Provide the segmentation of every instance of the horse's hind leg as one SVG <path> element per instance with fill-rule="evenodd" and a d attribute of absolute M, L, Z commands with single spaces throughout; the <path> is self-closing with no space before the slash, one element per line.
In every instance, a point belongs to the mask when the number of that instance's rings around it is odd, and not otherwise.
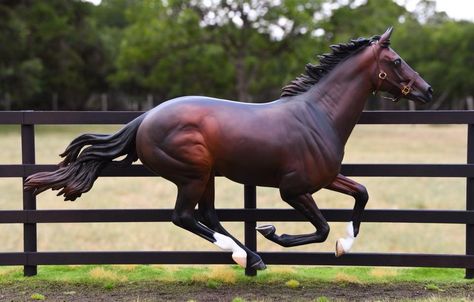
<path fill-rule="evenodd" d="M 289 204 L 306 217 L 316 228 L 316 232 L 310 234 L 292 235 L 285 234 L 277 235 L 275 227 L 272 225 L 266 225 L 257 227 L 257 230 L 268 239 L 284 247 L 290 247 L 312 243 L 323 242 L 326 240 L 330 230 L 329 225 L 317 206 L 311 195 L 312 194 L 304 194 L 296 196 L 288 196 L 282 193 L 282 198 Z"/>
<path fill-rule="evenodd" d="M 178 196 L 174 211 L 172 216 L 172 220 L 174 224 L 192 232 L 215 244 L 224 250 L 233 252 L 232 256 L 235 261 L 244 267 L 246 266 L 247 252 L 234 242 L 234 240 L 227 236 L 214 231 L 207 226 L 197 221 L 194 214 L 196 205 L 205 192 L 207 181 L 198 180 L 194 180 L 183 185 L 178 185 Z"/>
<path fill-rule="evenodd" d="M 241 261 L 242 259 L 233 259 L 238 263 L 245 267 L 246 266 L 259 270 L 265 269 L 266 267 L 259 255 L 250 250 L 244 245 L 232 236 L 228 231 L 224 229 L 219 220 L 215 209 L 214 202 L 215 198 L 214 189 L 214 176 L 212 175 L 208 182 L 204 193 L 199 202 L 198 215 L 199 213 L 199 221 L 211 229 L 218 233 L 226 236 L 233 240 L 236 244 L 246 252 L 246 265 L 242 265 Z"/>
<path fill-rule="evenodd" d="M 203 193 L 205 188 L 205 182 L 198 181 L 194 181 L 183 185 L 179 185 L 177 199 L 172 217 L 172 222 L 176 225 L 194 233 L 211 242 L 215 242 L 214 236 L 214 232 L 205 226 L 197 222 L 194 216 L 194 209 Z"/>
<path fill-rule="evenodd" d="M 347 231 L 347 238 L 342 238 L 337 241 L 336 246 L 336 256 L 340 256 L 345 253 L 349 251 L 355 238 L 359 232 L 362 215 L 368 200 L 368 194 L 366 188 L 362 185 L 348 178 L 341 174 L 339 174 L 333 182 L 325 188 L 327 189 L 349 195 L 355 198 L 355 203 L 351 221 L 348 226 Z"/>

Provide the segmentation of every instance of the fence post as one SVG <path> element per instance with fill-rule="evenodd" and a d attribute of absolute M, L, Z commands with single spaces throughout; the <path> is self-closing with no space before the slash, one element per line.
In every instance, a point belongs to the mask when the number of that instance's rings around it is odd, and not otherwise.
<path fill-rule="evenodd" d="M 467 150 L 467 164 L 474 164 L 474 124 L 469 124 L 468 127 Z M 466 183 L 466 210 L 474 210 L 474 178 L 468 177 Z M 466 224 L 466 255 L 474 255 L 474 224 Z M 474 268 L 466 268 L 465 279 L 474 279 Z"/>
<path fill-rule="evenodd" d="M 21 124 L 22 163 L 23 165 L 28 164 L 35 164 L 35 148 L 34 125 Z M 23 233 L 24 251 L 25 253 L 37 251 L 37 227 L 35 223 L 25 223 L 23 227 Z M 31 191 L 23 191 L 23 210 L 36 210 L 36 198 Z M 24 276 L 33 276 L 37 274 L 37 265 L 24 265 Z M 23 186 L 26 178 L 23 176 Z"/>
<path fill-rule="evenodd" d="M 256 252 L 257 248 L 256 233 L 255 227 L 256 229 L 256 221 L 245 221 L 244 226 L 245 224 L 244 238 L 245 236 L 245 246 L 251 250 Z M 244 205 L 245 209 L 256 209 L 256 186 L 250 185 L 244 185 Z M 256 276 L 258 272 L 254 269 L 246 267 L 245 272 L 246 276 Z"/>

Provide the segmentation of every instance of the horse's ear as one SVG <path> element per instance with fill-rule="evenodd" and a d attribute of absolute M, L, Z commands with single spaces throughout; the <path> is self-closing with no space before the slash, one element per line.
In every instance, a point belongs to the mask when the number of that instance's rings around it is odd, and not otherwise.
<path fill-rule="evenodd" d="M 381 47 L 385 47 L 385 48 L 389 46 L 390 44 L 390 37 L 393 31 L 393 27 L 389 27 L 384 34 L 380 37 L 379 42 L 378 42 Z"/>

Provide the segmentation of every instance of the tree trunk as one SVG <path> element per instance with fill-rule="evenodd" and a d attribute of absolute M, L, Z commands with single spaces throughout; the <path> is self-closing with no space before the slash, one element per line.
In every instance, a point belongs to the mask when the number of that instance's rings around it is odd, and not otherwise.
<path fill-rule="evenodd" d="M 104 111 L 108 111 L 108 98 L 106 93 L 102 93 L 101 96 L 101 110 Z"/>
<path fill-rule="evenodd" d="M 145 105 L 143 109 L 146 111 L 147 111 L 153 108 L 154 106 L 154 99 L 152 94 L 148 94 L 147 97 Z"/>
<path fill-rule="evenodd" d="M 472 96 L 470 96 L 466 98 L 466 104 L 467 110 L 473 110 L 474 108 L 474 100 Z"/>
<path fill-rule="evenodd" d="M 246 70 L 245 61 L 245 54 L 243 50 L 239 50 L 237 56 L 235 65 L 236 73 L 236 84 L 238 101 L 245 102 L 250 102 L 252 101 L 249 94 L 248 89 L 249 84 L 248 77 Z"/>
<path fill-rule="evenodd" d="M 54 111 L 58 111 L 59 107 L 58 100 L 58 93 L 54 92 L 56 93 L 53 93 L 52 98 L 52 110 Z"/>
<path fill-rule="evenodd" d="M 5 97 L 4 95 L 5 101 L 5 107 L 4 105 L 5 110 L 9 111 L 10 109 L 11 111 L 11 102 L 12 104 L 11 100 L 10 95 L 9 93 L 5 93 Z"/>

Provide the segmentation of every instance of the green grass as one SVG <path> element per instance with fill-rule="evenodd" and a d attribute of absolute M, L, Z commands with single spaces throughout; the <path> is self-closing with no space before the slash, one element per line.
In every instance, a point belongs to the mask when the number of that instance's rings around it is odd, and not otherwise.
<path fill-rule="evenodd" d="M 30 299 L 37 300 L 45 300 L 45 296 L 41 294 L 37 293 L 33 293 L 30 297 L 32 298 Z"/>
<path fill-rule="evenodd" d="M 210 287 L 217 287 L 223 284 L 260 283 L 264 284 L 271 283 L 279 283 L 291 288 L 297 288 L 306 283 L 336 283 L 340 284 L 349 283 L 367 284 L 393 282 L 415 282 L 425 284 L 426 290 L 441 291 L 444 284 L 474 284 L 473 280 L 464 279 L 464 270 L 458 269 L 410 268 L 371 268 L 349 267 L 291 267 L 271 266 L 266 270 L 258 273 L 257 277 L 248 277 L 244 275 L 244 270 L 237 266 L 230 266 L 222 265 L 210 267 L 190 266 L 128 265 L 124 266 L 116 265 L 105 265 L 101 266 L 84 265 L 80 266 L 39 266 L 38 276 L 24 277 L 21 267 L 0 267 L 0 285 L 15 282 L 58 282 L 88 284 L 94 284 L 109 287 L 117 284 L 144 281 L 152 281 L 206 284 Z"/>

